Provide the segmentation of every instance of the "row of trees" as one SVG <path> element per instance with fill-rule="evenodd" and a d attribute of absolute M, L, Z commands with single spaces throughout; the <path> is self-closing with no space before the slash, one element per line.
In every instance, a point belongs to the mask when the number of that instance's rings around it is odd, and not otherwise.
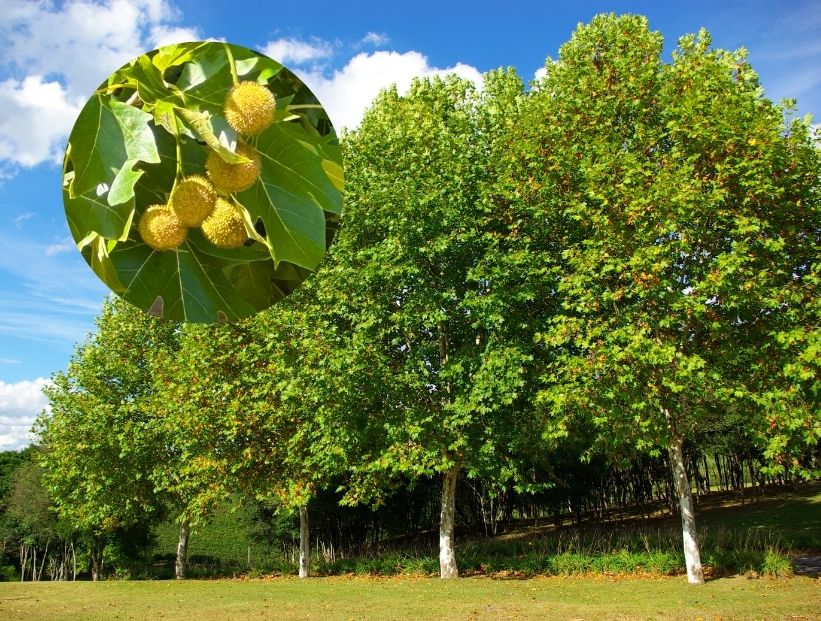
<path fill-rule="evenodd" d="M 572 455 L 604 455 L 614 467 L 665 450 L 680 506 L 688 580 L 703 582 L 684 444 L 709 432 L 742 437 L 766 458 L 766 471 L 811 474 L 818 464 L 805 461 L 820 437 L 819 390 L 821 213 L 818 194 L 821 159 L 809 122 L 766 100 L 743 53 L 713 50 L 707 33 L 682 38 L 670 64 L 661 61 L 662 40 L 641 17 L 604 15 L 579 28 L 529 91 L 512 69 L 490 72 L 481 90 L 456 77 L 416 81 L 405 96 L 390 88 L 377 98 L 358 130 L 344 136 L 346 219 L 320 272 L 285 301 L 245 322 L 207 327 L 159 322 L 117 301 L 107 301 L 94 334 L 47 390 L 52 412 L 37 421 L 46 484 L 65 518 L 102 545 L 108 532 L 174 515 L 181 525 L 177 575 L 183 576 L 188 531 L 223 499 L 236 492 L 301 513 L 301 575 L 308 575 L 308 501 L 323 489 L 338 489 L 343 504 L 380 504 L 395 487 L 421 478 L 440 477 L 440 576 L 458 576 L 453 543 L 457 479 L 481 482 L 493 499 L 512 487 L 519 494 L 536 494 L 556 483 L 544 463 L 579 438 L 591 439 Z"/>

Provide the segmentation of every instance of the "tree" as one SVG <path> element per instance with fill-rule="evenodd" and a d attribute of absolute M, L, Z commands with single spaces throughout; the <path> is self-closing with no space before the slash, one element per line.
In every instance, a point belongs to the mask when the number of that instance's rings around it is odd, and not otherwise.
<path fill-rule="evenodd" d="M 34 424 L 43 448 L 40 459 L 45 470 L 44 481 L 62 516 L 71 521 L 79 531 L 90 533 L 94 541 L 91 552 L 93 579 L 101 576 L 105 541 L 115 535 L 137 527 L 144 529 L 163 516 L 167 507 L 166 500 L 157 494 L 152 479 L 153 469 L 163 461 L 166 444 L 158 435 L 153 412 L 145 406 L 153 388 L 152 361 L 164 349 L 176 347 L 177 324 L 153 318 L 120 299 L 107 299 L 97 322 L 98 331 L 76 350 L 66 372 L 57 373 L 44 391 L 49 399 L 51 412 L 42 414 Z"/>
<path fill-rule="evenodd" d="M 220 500 L 238 492 L 244 498 L 276 503 L 281 511 L 297 510 L 300 517 L 300 577 L 308 577 L 310 561 L 308 504 L 312 496 L 344 463 L 338 435 L 327 429 L 320 431 L 327 422 L 327 408 L 338 405 L 341 393 L 330 387 L 342 372 L 352 377 L 359 365 L 351 361 L 343 367 L 329 367 L 329 361 L 338 360 L 329 350 L 330 345 L 312 298 L 312 287 L 307 284 L 289 300 L 244 322 L 207 327 L 187 326 L 183 333 L 179 350 L 170 357 L 157 375 L 158 389 L 153 405 L 162 416 L 165 431 L 178 452 L 175 458 L 181 465 L 176 477 L 168 479 L 168 487 L 185 499 L 186 513 L 197 522 Z"/>
<path fill-rule="evenodd" d="M 811 443 L 819 438 L 816 360 L 808 356 L 818 339 L 817 284 L 819 250 L 818 155 L 805 122 L 784 123 L 783 110 L 765 99 L 743 52 L 712 50 L 707 32 L 682 38 L 670 64 L 661 62 L 662 41 L 642 17 L 602 15 L 577 29 L 556 60 L 548 60 L 546 77 L 536 85 L 526 130 L 527 180 L 567 229 L 560 260 L 561 277 L 554 292 L 560 303 L 557 313 L 543 317 L 540 339 L 546 346 L 539 404 L 551 417 L 550 433 L 566 435 L 577 418 L 590 420 L 601 430 L 600 443 L 610 446 L 631 444 L 642 450 L 667 449 L 680 505 L 688 581 L 703 583 L 691 493 L 684 462 L 684 442 L 711 412 L 740 412 L 750 434 L 777 428 L 785 418 Z"/>
<path fill-rule="evenodd" d="M 382 92 L 366 115 L 359 129 L 343 138 L 346 166 L 346 220 L 322 273 L 324 305 L 345 337 L 335 354 L 346 360 L 371 359 L 372 370 L 347 389 L 365 396 L 365 404 L 379 407 L 357 417 L 358 434 L 364 432 L 374 441 L 349 452 L 352 477 L 346 496 L 348 503 L 375 498 L 395 477 L 441 476 L 440 573 L 442 578 L 458 577 L 454 548 L 456 485 L 460 472 L 470 477 L 482 475 L 496 482 L 517 479 L 519 462 L 514 457 L 529 426 L 522 403 L 531 346 L 499 310 L 504 304 L 490 301 L 497 289 L 486 256 L 496 250 L 489 214 L 494 208 L 488 197 L 504 160 L 505 124 L 522 96 L 522 83 L 512 71 L 488 74 L 481 97 L 470 83 L 454 76 L 416 81 L 406 95 L 400 96 L 395 88 Z M 351 431 L 351 415 L 340 409 L 337 428 Z"/>

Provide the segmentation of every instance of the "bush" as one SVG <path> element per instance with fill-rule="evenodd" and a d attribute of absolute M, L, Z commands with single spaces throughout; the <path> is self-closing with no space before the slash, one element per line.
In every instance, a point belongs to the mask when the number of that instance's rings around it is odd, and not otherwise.
<path fill-rule="evenodd" d="M 0 567 L 0 581 L 20 581 L 20 575 L 16 567 L 12 565 L 8 565 Z"/>

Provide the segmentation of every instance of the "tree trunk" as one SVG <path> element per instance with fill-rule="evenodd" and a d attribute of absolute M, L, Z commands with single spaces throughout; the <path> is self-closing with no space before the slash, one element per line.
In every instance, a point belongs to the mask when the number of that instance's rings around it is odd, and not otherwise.
<path fill-rule="evenodd" d="M 669 453 L 675 485 L 679 501 L 682 523 L 683 543 L 688 580 L 689 584 L 704 584 L 704 578 L 697 538 L 692 496 L 683 456 L 683 438 L 673 430 L 670 441 Z"/>
<path fill-rule="evenodd" d="M 308 509 L 306 504 L 299 507 L 300 529 L 299 564 L 299 578 L 305 578 L 309 576 L 310 554 L 309 522 Z"/>
<path fill-rule="evenodd" d="M 98 581 L 102 575 L 102 562 L 103 546 L 99 543 L 95 541 L 92 545 L 91 550 L 91 573 L 92 581 Z"/>
<path fill-rule="evenodd" d="M 188 549 L 190 530 L 190 519 L 185 515 L 180 524 L 180 528 L 175 565 L 175 578 L 179 580 L 184 579 L 187 565 Z"/>
<path fill-rule="evenodd" d="M 458 578 L 458 571 L 455 558 L 454 538 L 455 496 L 458 466 L 453 466 L 450 470 L 444 471 L 442 477 L 442 487 L 439 542 L 440 556 L 440 578 Z"/>
<path fill-rule="evenodd" d="M 37 576 L 37 580 L 40 581 L 42 580 L 42 576 L 44 569 L 48 556 L 48 550 L 50 542 L 50 536 L 47 541 L 43 555 L 43 558 L 41 564 L 40 569 Z"/>

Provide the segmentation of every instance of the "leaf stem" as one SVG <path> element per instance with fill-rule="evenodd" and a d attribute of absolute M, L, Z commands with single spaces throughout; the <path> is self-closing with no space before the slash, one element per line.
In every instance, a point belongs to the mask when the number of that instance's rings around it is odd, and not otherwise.
<path fill-rule="evenodd" d="M 180 137 L 179 133 L 180 133 L 177 114 L 172 115 L 175 130 L 174 134 L 175 138 L 176 156 L 177 163 L 176 170 L 175 181 L 174 185 L 176 186 L 176 182 L 183 176 L 182 163 L 182 158 Z"/>
<path fill-rule="evenodd" d="M 238 75 L 237 74 L 235 61 L 229 45 L 228 43 L 223 43 L 229 63 L 229 66 L 231 73 L 234 85 L 239 83 Z"/>
<path fill-rule="evenodd" d="M 95 92 L 95 94 L 100 94 L 100 95 L 109 93 L 119 89 L 131 87 L 133 86 L 132 84 L 125 82 L 127 83 L 113 84 L 98 88 Z"/>

